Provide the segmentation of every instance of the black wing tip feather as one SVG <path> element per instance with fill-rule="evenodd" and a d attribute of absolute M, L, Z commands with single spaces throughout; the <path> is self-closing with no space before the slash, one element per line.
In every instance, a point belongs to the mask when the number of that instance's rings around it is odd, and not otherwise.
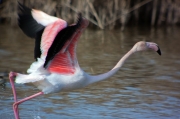
<path fill-rule="evenodd" d="M 37 58 L 40 58 L 42 52 L 41 51 L 40 46 L 41 42 L 41 38 L 45 28 L 43 28 L 43 29 L 36 33 L 36 35 L 35 40 L 36 38 L 35 42 L 34 53 L 34 57 L 36 60 L 37 62 Z"/>
<path fill-rule="evenodd" d="M 18 11 L 19 9 L 18 14 L 18 24 L 19 26 L 26 35 L 32 38 L 35 38 L 36 37 L 36 33 L 42 29 L 44 28 L 44 26 L 40 24 L 33 18 L 32 13 L 31 14 L 32 9 L 25 6 L 19 2 L 18 3 Z"/>
<path fill-rule="evenodd" d="M 19 2 L 18 3 L 18 24 L 22 31 L 28 36 L 32 38 L 35 38 L 36 39 L 35 42 L 34 55 L 34 57 L 37 61 L 38 56 L 39 58 L 41 54 L 40 46 L 41 38 L 44 31 L 45 26 L 44 26 L 40 24 L 33 18 L 32 13 L 31 14 L 32 9 L 27 7 Z"/>
<path fill-rule="evenodd" d="M 22 13 L 18 13 L 18 15 L 25 14 L 31 14 L 31 10 L 33 10 L 29 8 L 19 2 L 18 3 L 18 10 Z"/>
<path fill-rule="evenodd" d="M 30 18 L 32 18 L 31 11 L 33 10 L 23 5 L 19 2 L 18 3 L 18 11 L 19 9 L 18 14 L 18 22 L 21 26 L 21 21 L 25 22 L 25 20 L 28 20 L 27 16 Z"/>
<path fill-rule="evenodd" d="M 82 20 L 82 13 L 78 13 L 78 17 L 77 20 L 76 25 L 77 29 L 81 24 Z"/>

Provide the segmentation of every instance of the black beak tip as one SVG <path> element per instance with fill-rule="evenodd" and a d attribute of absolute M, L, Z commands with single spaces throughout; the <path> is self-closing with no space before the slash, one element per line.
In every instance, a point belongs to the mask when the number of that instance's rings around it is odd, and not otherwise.
<path fill-rule="evenodd" d="M 161 51 L 158 45 L 158 49 L 157 52 L 160 56 L 161 55 Z"/>

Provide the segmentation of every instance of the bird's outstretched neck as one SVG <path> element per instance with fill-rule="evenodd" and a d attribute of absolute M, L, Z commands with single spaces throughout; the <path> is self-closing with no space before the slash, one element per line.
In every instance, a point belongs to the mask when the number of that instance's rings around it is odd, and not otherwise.
<path fill-rule="evenodd" d="M 113 68 L 109 71 L 103 74 L 98 75 L 94 76 L 92 76 L 94 75 L 90 76 L 89 80 L 89 84 L 90 84 L 104 80 L 112 76 L 121 68 L 124 63 L 128 58 L 130 56 L 134 53 L 133 52 L 131 49 L 129 52 L 125 54 Z"/>
<path fill-rule="evenodd" d="M 160 49 L 159 48 L 157 44 L 152 42 L 148 42 L 140 41 L 141 42 L 137 42 L 131 50 L 124 55 L 114 67 L 115 68 L 113 68 L 109 71 L 106 73 L 94 76 L 89 76 L 89 79 L 88 84 L 91 84 L 99 81 L 104 80 L 114 75 L 122 66 L 129 57 L 134 53 L 140 51 L 144 51 L 150 49 L 155 51 L 158 52 L 159 55 L 161 55 Z"/>

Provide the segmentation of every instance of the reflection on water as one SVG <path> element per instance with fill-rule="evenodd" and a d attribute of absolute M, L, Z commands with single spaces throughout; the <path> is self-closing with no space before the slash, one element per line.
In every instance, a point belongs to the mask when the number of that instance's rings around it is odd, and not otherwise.
<path fill-rule="evenodd" d="M 111 69 L 124 54 L 138 41 L 143 40 L 156 42 L 160 45 L 162 52 L 162 57 L 152 51 L 136 53 L 131 57 L 117 74 L 109 79 L 89 86 L 83 89 L 70 92 L 61 92 L 61 93 L 45 95 L 24 103 L 20 107 L 20 115 L 22 119 L 39 119 L 62 118 L 62 119 L 69 118 L 90 118 L 94 119 L 101 118 L 112 119 L 126 118 L 124 119 L 155 118 L 162 119 L 167 118 L 176 119 L 180 118 L 180 92 L 179 88 L 180 84 L 180 59 L 179 50 L 180 52 L 179 41 L 180 37 L 179 32 L 180 28 L 163 28 L 159 29 L 137 28 L 127 28 L 124 33 L 118 30 L 110 31 L 100 31 L 88 30 L 84 32 L 78 45 L 77 53 L 80 66 L 87 72 L 91 74 L 98 74 L 106 72 Z M 28 38 L 17 28 L 12 28 L 8 26 L 2 25 L 0 27 L 0 74 L 7 80 L 5 90 L 0 86 L 0 118 L 7 119 L 13 119 L 13 111 L 12 109 L 13 97 L 8 78 L 5 72 L 14 71 L 25 73 L 30 64 L 34 61 L 33 54 L 34 40 Z M 30 84 L 24 85 L 16 84 L 18 97 L 22 98 L 40 91 Z"/>

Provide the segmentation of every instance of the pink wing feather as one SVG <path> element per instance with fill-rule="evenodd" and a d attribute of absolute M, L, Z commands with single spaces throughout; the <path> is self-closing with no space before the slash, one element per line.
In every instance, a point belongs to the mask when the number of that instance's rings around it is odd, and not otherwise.
<path fill-rule="evenodd" d="M 61 74 L 74 74 L 76 70 L 76 68 L 78 68 L 79 67 L 76 56 L 76 45 L 80 35 L 81 35 L 81 33 L 83 32 L 79 31 L 75 33 L 70 41 L 65 44 L 61 51 L 59 51 L 59 53 L 55 56 L 51 62 L 48 67 L 48 70 L 51 72 L 55 72 Z"/>
<path fill-rule="evenodd" d="M 50 47 L 54 40 L 54 39 L 58 33 L 60 31 L 67 26 L 67 23 L 63 20 L 60 19 L 51 24 L 46 27 L 42 36 L 41 43 L 41 53 L 42 51 L 41 57 L 46 57 L 47 55 L 47 53 Z"/>

